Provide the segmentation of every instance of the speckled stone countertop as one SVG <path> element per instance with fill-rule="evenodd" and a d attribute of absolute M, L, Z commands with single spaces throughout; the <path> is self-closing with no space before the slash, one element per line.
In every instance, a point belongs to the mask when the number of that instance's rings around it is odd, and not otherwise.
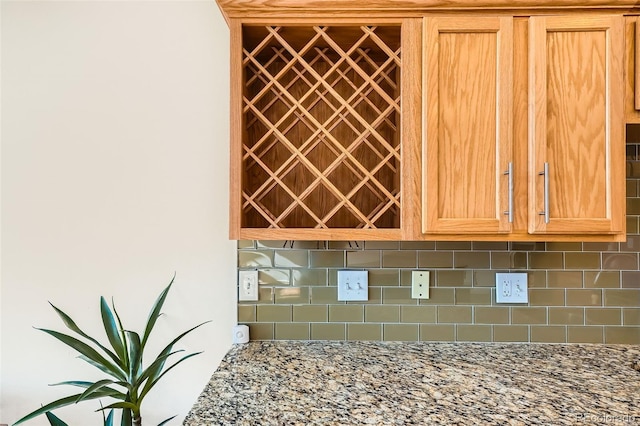
<path fill-rule="evenodd" d="M 631 366 L 640 358 L 640 347 L 634 346 L 531 344 L 331 342 L 330 342 L 268 341 L 234 346 L 226 356 L 184 421 L 184 425 L 348 425 L 363 424 L 386 425 L 432 424 L 451 425 L 561 425 L 640 424 L 640 373 Z"/>

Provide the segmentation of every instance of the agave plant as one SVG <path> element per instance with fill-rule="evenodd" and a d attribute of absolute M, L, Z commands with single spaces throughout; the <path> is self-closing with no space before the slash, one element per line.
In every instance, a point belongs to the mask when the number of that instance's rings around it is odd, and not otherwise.
<path fill-rule="evenodd" d="M 66 381 L 53 385 L 69 385 L 84 389 L 84 391 L 54 401 L 30 413 L 17 421 L 15 425 L 46 413 L 51 423 L 52 417 L 60 421 L 49 411 L 83 401 L 101 398 L 110 398 L 116 400 L 98 410 L 121 409 L 121 426 L 142 426 L 141 404 L 150 391 L 166 373 L 187 359 L 202 353 L 198 352 L 184 355 L 165 369 L 165 365 L 169 358 L 184 350 L 173 350 L 174 345 L 186 335 L 209 321 L 197 325 L 180 334 L 165 347 L 147 367 L 143 367 L 143 356 L 146 345 L 157 320 L 168 293 L 175 279 L 175 274 L 170 283 L 160 294 L 154 304 L 148 317 L 142 337 L 136 332 L 124 328 L 113 301 L 111 309 L 103 297 L 99 298 L 102 323 L 111 348 L 102 344 L 95 338 L 82 331 L 68 315 L 50 303 L 68 329 L 79 335 L 81 339 L 57 331 L 38 328 L 79 352 L 79 358 L 97 368 L 107 375 L 107 378 L 93 382 L 85 381 Z M 104 419 L 105 423 L 113 421 L 111 415 Z M 160 425 L 167 423 L 174 416 L 164 421 Z"/>

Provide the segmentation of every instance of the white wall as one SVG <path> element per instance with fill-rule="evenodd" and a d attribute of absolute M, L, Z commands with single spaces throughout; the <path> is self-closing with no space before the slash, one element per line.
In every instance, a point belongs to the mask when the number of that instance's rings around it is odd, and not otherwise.
<path fill-rule="evenodd" d="M 177 280 L 169 296 L 153 347 L 157 348 L 198 321 L 214 320 L 179 346 L 189 351 L 206 351 L 168 374 L 163 385 L 152 393 L 142 417 L 150 426 L 176 413 L 179 417 L 171 423 L 179 425 L 231 344 L 230 331 L 235 321 L 235 243 L 227 239 L 228 207 L 228 29 L 214 1 L 144 2 L 1 2 L 2 73 L 1 240 L 1 389 L 0 422 L 10 423 L 42 404 L 75 390 L 71 388 L 50 388 L 47 384 L 64 380 L 95 378 L 94 369 L 76 358 L 74 352 L 32 326 L 65 329 L 46 301 L 65 309 L 85 329 L 101 333 L 98 311 L 99 296 L 113 297 L 126 325 L 140 329 L 155 298 L 176 271 Z M 56 412 L 71 425 L 99 424 L 98 403 L 90 402 Z M 47 424 L 44 417 L 26 424 Z"/>

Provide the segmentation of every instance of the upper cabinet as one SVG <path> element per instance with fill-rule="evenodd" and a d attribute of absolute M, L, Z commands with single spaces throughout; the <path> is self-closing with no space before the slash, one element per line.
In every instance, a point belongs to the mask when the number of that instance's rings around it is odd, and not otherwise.
<path fill-rule="evenodd" d="M 566 16 L 560 17 L 531 17 L 530 22 L 530 164 L 532 173 L 530 183 L 530 233 L 617 234 L 625 231 L 625 185 L 623 95 L 623 57 L 620 53 L 624 42 L 624 24 L 622 16 L 594 17 L 588 16 Z"/>
<path fill-rule="evenodd" d="M 394 8 L 395 0 L 370 10 L 369 3 L 329 1 L 310 5 L 293 1 L 254 2 L 219 0 L 231 31 L 231 137 L 230 236 L 235 239 L 319 240 L 424 239 L 622 241 L 625 237 L 625 193 L 624 122 L 625 118 L 624 51 L 630 21 L 614 11 L 624 2 L 612 2 L 604 15 L 564 10 L 560 2 L 523 2 L 516 15 L 504 4 L 489 0 L 482 8 L 493 7 L 495 16 L 488 16 L 477 2 L 458 0 L 451 8 L 423 0 Z"/>

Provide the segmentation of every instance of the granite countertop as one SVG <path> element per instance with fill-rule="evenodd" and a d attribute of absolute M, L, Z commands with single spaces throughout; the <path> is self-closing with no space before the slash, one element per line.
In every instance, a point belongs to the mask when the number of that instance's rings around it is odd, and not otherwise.
<path fill-rule="evenodd" d="M 446 343 L 323 342 L 264 341 L 234 346 L 226 356 L 184 421 L 184 425 L 347 425 L 364 424 L 387 425 L 424 424 L 460 425 L 557 425 L 640 424 L 640 373 L 633 368 L 640 356 L 640 347 L 621 345 Z"/>

